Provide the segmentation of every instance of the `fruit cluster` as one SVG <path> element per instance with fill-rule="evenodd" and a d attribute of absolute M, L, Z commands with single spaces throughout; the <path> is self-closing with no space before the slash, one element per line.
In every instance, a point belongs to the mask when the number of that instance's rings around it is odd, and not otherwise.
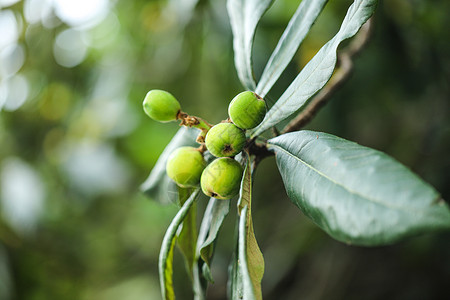
<path fill-rule="evenodd" d="M 197 138 L 197 142 L 201 144 L 199 148 L 189 147 L 181 147 L 175 150 L 168 158 L 166 168 L 167 175 L 181 187 L 195 187 L 200 183 L 202 190 L 206 195 L 219 199 L 229 199 L 238 194 L 243 172 L 243 168 L 233 157 L 242 151 L 247 144 L 245 130 L 256 127 L 264 118 L 266 112 L 266 108 L 264 100 L 251 91 L 245 91 L 239 94 L 230 102 L 228 110 L 229 119 L 213 126 L 201 118 L 189 115 L 181 111 L 180 105 L 174 96 L 163 90 L 151 90 L 146 96 L 143 103 L 143 107 L 146 114 L 156 121 L 167 122 L 181 120 L 180 125 L 197 128 L 202 131 Z M 208 165 L 203 154 L 207 150 L 217 158 Z"/>

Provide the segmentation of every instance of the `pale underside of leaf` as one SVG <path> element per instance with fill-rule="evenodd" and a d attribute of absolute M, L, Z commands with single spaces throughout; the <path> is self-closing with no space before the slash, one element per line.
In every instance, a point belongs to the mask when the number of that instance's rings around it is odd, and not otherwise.
<path fill-rule="evenodd" d="M 340 29 L 336 35 L 320 49 L 318 53 L 313 57 L 281 96 L 271 109 L 267 113 L 263 121 L 252 133 L 252 137 L 256 136 L 285 119 L 303 107 L 305 103 L 327 83 L 333 73 L 337 59 L 337 49 L 341 42 L 355 35 L 363 24 L 370 18 L 376 8 L 377 0 L 355 0 L 348 10 Z"/>
<path fill-rule="evenodd" d="M 163 300 L 171 300 L 175 299 L 173 287 L 172 277 L 173 271 L 173 249 L 176 238 L 177 232 L 189 211 L 189 210 L 195 201 L 199 193 L 199 189 L 196 189 L 191 195 L 185 202 L 180 209 L 172 221 L 164 236 L 160 252 L 158 265 L 159 269 L 160 285 Z"/>
<path fill-rule="evenodd" d="M 242 272 L 241 269 L 238 257 L 238 242 L 236 242 L 236 248 L 233 254 L 231 262 L 229 268 L 228 273 L 228 282 L 227 287 L 229 298 L 231 300 L 240 300 L 244 299 L 243 284 Z"/>
<path fill-rule="evenodd" d="M 264 259 L 256 240 L 254 232 L 251 212 L 252 184 L 252 173 L 251 169 L 252 161 L 247 157 L 247 161 L 244 172 L 243 178 L 241 183 L 240 196 L 238 203 L 238 210 L 241 216 L 239 220 L 238 258 L 241 265 L 240 271 L 242 272 L 244 299 L 262 299 L 261 282 L 264 272 Z"/>
<path fill-rule="evenodd" d="M 410 235 L 430 231 L 450 228 L 450 210 L 435 190 L 407 168 L 384 153 L 354 143 L 329 134 L 309 131 L 301 131 L 282 135 L 268 141 L 268 148 L 275 152 L 277 164 L 283 179 L 288 196 L 302 211 L 331 236 L 338 240 L 349 243 L 368 246 L 388 244 Z"/>
<path fill-rule="evenodd" d="M 264 98 L 278 79 L 295 54 L 312 26 L 324 7 L 328 0 L 302 0 L 299 6 L 281 37 L 275 49 L 269 59 L 258 83 L 255 91 L 258 95 Z"/>
<path fill-rule="evenodd" d="M 256 85 L 253 74 L 252 65 L 252 49 L 254 37 L 257 25 L 262 16 L 270 6 L 274 0 L 227 0 L 227 8 L 233 35 L 233 43 L 235 64 L 239 79 L 246 89 L 254 90 Z"/>

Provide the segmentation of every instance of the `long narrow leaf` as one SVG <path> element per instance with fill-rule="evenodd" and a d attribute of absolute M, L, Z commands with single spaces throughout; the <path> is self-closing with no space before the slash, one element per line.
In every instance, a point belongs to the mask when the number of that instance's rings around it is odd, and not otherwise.
<path fill-rule="evenodd" d="M 229 268 L 228 273 L 228 282 L 227 286 L 228 294 L 228 299 L 233 300 L 240 300 L 244 299 L 243 285 L 243 281 L 241 267 L 240 265 L 238 251 L 239 253 L 238 240 L 236 240 L 236 245 Z M 237 226 L 237 230 L 236 239 L 238 239 L 238 235 L 239 227 Z M 239 224 L 239 218 L 237 221 L 237 225 Z"/>
<path fill-rule="evenodd" d="M 265 97 L 290 62 L 312 26 L 321 12 L 328 0 L 303 0 L 294 14 L 267 63 L 263 72 L 260 80 L 257 85 L 255 92 L 262 97 Z"/>
<path fill-rule="evenodd" d="M 185 218 L 190 208 L 193 204 L 198 195 L 199 191 L 198 189 L 193 192 L 189 198 L 183 205 L 178 212 L 172 221 L 164 236 L 160 252 L 159 259 L 159 268 L 160 286 L 163 300 L 171 300 L 175 299 L 172 280 L 173 268 L 173 249 L 176 238 L 176 234 L 181 224 Z"/>
<path fill-rule="evenodd" d="M 177 244 L 184 258 L 186 266 L 188 273 L 192 278 L 193 274 L 193 267 L 195 262 L 196 246 L 197 237 L 196 218 L 197 214 L 196 203 L 194 202 L 191 206 L 185 218 L 182 223 L 181 231 L 178 236 L 178 240 Z M 183 205 L 187 200 L 192 193 L 192 189 L 179 188 L 179 192 L 180 204 Z"/>
<path fill-rule="evenodd" d="M 241 269 L 242 273 L 243 283 L 244 299 L 262 299 L 261 282 L 264 272 L 264 259 L 256 240 L 254 232 L 251 211 L 252 189 L 252 175 L 251 168 L 252 162 L 248 157 L 244 172 L 243 178 L 241 184 L 240 197 L 238 203 L 238 210 L 241 216 L 239 222 L 239 261 L 243 263 Z M 243 225 L 245 229 L 241 229 Z"/>
<path fill-rule="evenodd" d="M 256 85 L 254 79 L 252 67 L 252 51 L 253 41 L 257 25 L 262 16 L 270 6 L 274 0 L 227 0 L 227 8 L 233 35 L 233 43 L 235 63 L 236 69 L 240 80 L 244 87 L 250 90 L 254 90 Z"/>
<path fill-rule="evenodd" d="M 334 238 L 347 243 L 370 246 L 389 244 L 410 235 L 437 230 L 450 229 L 450 209 L 435 190 L 404 166 L 385 154 L 329 134 L 309 131 L 301 131 L 282 135 L 268 141 L 268 148 L 275 152 L 277 164 L 282 176 L 288 196 L 298 207 L 320 227 Z"/>
<path fill-rule="evenodd" d="M 327 43 L 326 43 L 304 68 L 266 115 L 264 120 L 254 131 L 252 136 L 258 135 L 288 117 L 299 109 L 317 92 L 327 83 L 333 73 L 337 59 L 337 49 L 341 42 L 355 35 L 363 24 L 370 18 L 376 8 L 377 0 L 355 0 L 348 10 L 344 20 L 338 33 Z"/>
<path fill-rule="evenodd" d="M 242 273 L 243 293 L 243 299 L 254 300 L 258 299 L 262 299 L 261 295 L 257 299 L 257 292 L 255 289 L 250 273 L 250 268 L 247 261 L 247 223 L 248 219 L 247 218 L 248 206 L 244 206 L 241 212 L 241 215 L 239 221 L 239 227 L 238 254 L 239 258 L 238 262 L 240 265 L 240 269 Z"/>
<path fill-rule="evenodd" d="M 155 200 L 165 203 L 176 202 L 177 198 L 177 189 L 176 185 L 166 174 L 166 165 L 169 155 L 176 149 L 183 146 L 194 146 L 198 145 L 196 142 L 196 138 L 199 133 L 199 129 L 182 127 L 178 131 L 163 151 L 145 182 L 141 186 L 141 190 L 148 196 Z"/>
<path fill-rule="evenodd" d="M 203 218 L 200 227 L 197 240 L 196 253 L 196 262 L 194 266 L 193 273 L 194 277 L 193 280 L 194 300 L 204 300 L 205 297 L 206 287 L 207 284 L 202 276 L 200 266 L 207 263 L 198 260 L 200 257 L 199 250 L 204 241 L 206 240 L 212 220 L 212 214 L 214 203 L 211 198 L 205 210 Z"/>

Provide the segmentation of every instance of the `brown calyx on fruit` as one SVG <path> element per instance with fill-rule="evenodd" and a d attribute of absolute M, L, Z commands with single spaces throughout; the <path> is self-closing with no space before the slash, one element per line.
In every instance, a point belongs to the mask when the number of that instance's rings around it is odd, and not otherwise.
<path fill-rule="evenodd" d="M 223 149 L 223 153 L 226 154 L 233 153 L 234 149 L 232 145 L 230 144 L 225 144 Z"/>

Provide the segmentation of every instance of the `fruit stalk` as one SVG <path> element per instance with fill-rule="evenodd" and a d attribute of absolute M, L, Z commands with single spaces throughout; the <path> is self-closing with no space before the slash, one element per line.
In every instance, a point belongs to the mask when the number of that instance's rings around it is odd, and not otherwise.
<path fill-rule="evenodd" d="M 180 125 L 180 126 L 193 127 L 201 130 L 201 131 L 196 140 L 198 144 L 204 144 L 206 135 L 210 128 L 214 127 L 213 126 L 203 119 L 195 116 L 192 116 L 180 110 L 177 115 L 177 120 L 181 120 Z"/>

